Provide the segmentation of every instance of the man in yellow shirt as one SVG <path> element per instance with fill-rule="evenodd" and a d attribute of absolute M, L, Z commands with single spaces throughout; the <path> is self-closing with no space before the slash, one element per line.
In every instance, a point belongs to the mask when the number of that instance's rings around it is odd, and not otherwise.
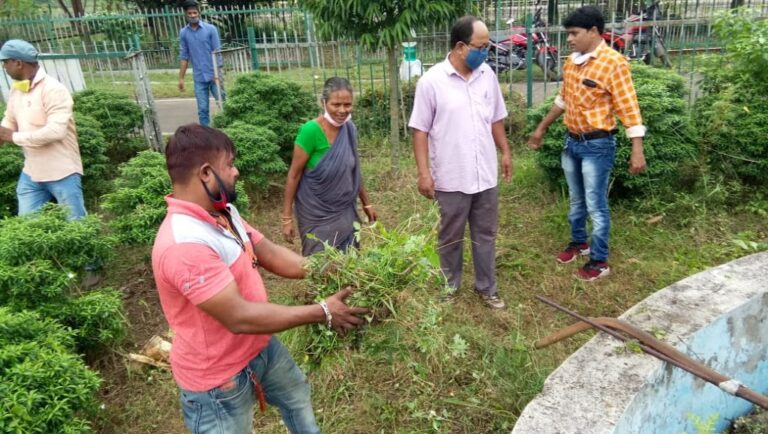
<path fill-rule="evenodd" d="M 565 62 L 563 84 L 552 108 L 529 138 L 529 148 L 539 149 L 547 128 L 564 113 L 564 122 L 568 130 L 561 161 L 569 188 L 570 206 L 568 217 L 571 228 L 571 242 L 555 259 L 561 263 L 570 263 L 580 255 L 590 255 L 590 260 L 576 272 L 576 278 L 587 281 L 592 281 L 610 274 L 610 267 L 607 262 L 610 225 L 610 213 L 608 205 L 608 186 L 615 159 L 616 116 L 620 119 L 633 145 L 628 169 L 634 174 L 642 173 L 646 166 L 643 148 L 644 127 L 627 60 L 619 53 L 607 46 L 601 37 L 604 27 L 604 19 L 600 10 L 593 6 L 585 6 L 574 10 L 562 23 L 566 30 L 568 42 L 573 52 Z M 591 245 L 587 243 L 586 220 L 588 214 L 593 226 Z"/>
<path fill-rule="evenodd" d="M 0 128 L 0 143 L 12 143 L 22 147 L 25 157 L 24 165 L 17 187 L 19 215 L 35 212 L 52 199 L 69 207 L 71 219 L 79 219 L 86 215 L 81 184 L 83 170 L 73 116 L 73 100 L 67 88 L 53 77 L 47 75 L 38 62 L 38 51 L 26 41 L 16 39 L 7 41 L 0 49 L 0 59 L 7 74 L 14 80 L 5 113 Z"/>

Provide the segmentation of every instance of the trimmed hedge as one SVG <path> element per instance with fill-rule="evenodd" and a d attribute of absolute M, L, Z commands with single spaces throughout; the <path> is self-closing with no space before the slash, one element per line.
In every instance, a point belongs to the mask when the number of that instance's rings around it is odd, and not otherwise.
<path fill-rule="evenodd" d="M 167 170 L 164 155 L 152 150 L 146 150 L 122 165 L 119 170 L 120 174 L 115 180 L 113 192 L 105 195 L 102 201 L 102 207 L 110 217 L 109 224 L 120 241 L 127 244 L 153 244 L 156 233 L 166 214 L 165 196 L 172 192 L 172 186 Z M 241 181 L 236 186 L 239 199 L 234 203 L 242 215 L 247 215 L 249 205 L 247 195 Z"/>
<path fill-rule="evenodd" d="M 295 138 L 300 126 L 318 113 L 318 104 L 311 94 L 305 91 L 296 83 L 271 75 L 258 73 L 238 77 L 228 95 L 221 113 L 214 118 L 213 125 L 218 128 L 228 128 L 237 121 L 271 130 L 276 136 L 276 143 L 280 149 L 279 154 L 286 162 L 291 160 Z"/>
<path fill-rule="evenodd" d="M 266 128 L 247 124 L 237 120 L 223 130 L 234 142 L 237 152 L 235 163 L 239 170 L 241 179 L 252 190 L 264 192 L 268 189 L 270 177 L 284 174 L 287 169 L 286 163 L 280 156 L 280 149 L 277 143 L 277 136 L 270 130 Z"/>

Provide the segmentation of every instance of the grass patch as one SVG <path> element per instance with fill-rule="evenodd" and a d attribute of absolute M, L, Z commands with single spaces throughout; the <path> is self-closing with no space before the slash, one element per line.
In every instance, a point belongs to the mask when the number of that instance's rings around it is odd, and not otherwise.
<path fill-rule="evenodd" d="M 535 352 L 531 343 L 558 328 L 571 323 L 571 319 L 538 303 L 532 296 L 542 294 L 589 316 L 617 316 L 650 294 L 696 272 L 768 247 L 768 234 L 764 214 L 768 209 L 765 199 L 746 200 L 741 207 L 711 207 L 697 216 L 691 216 L 696 197 L 680 193 L 673 206 L 659 198 L 642 202 L 612 202 L 611 263 L 615 270 L 609 278 L 589 285 L 571 277 L 579 264 L 557 265 L 552 257 L 568 243 L 567 199 L 564 191 L 549 191 L 530 151 L 516 152 L 514 179 L 500 185 L 500 225 L 497 243 L 498 287 L 509 308 L 501 312 L 490 311 L 472 292 L 473 279 L 468 243 L 465 243 L 465 279 L 455 305 L 438 304 L 436 293 L 418 288 L 406 288 L 398 303 L 397 314 L 381 322 L 359 349 L 341 349 L 313 366 L 300 350 L 306 327 L 280 333 L 280 339 L 290 348 L 298 362 L 304 364 L 312 385 L 316 414 L 324 432 L 365 433 L 450 432 L 454 433 L 509 432 L 525 404 L 539 392 L 547 375 L 591 336 L 585 334 Z M 107 408 L 99 432 L 108 433 L 183 432 L 176 385 L 168 372 L 151 369 L 127 374 L 122 357 L 114 356 L 97 363 L 105 377 L 102 395 Z M 391 229 L 416 212 L 424 212 L 431 204 L 416 193 L 415 168 L 410 152 L 403 148 L 400 173 L 389 172 L 389 149 L 379 140 L 363 140 L 361 151 L 365 181 L 383 225 Z M 147 263 L 149 249 L 133 248 L 118 253 L 120 264 L 113 271 L 111 286 L 129 288 L 125 306 L 132 323 L 132 342 L 120 351 L 133 351 L 154 333 L 165 334 L 166 328 Z M 273 240 L 280 243 L 280 191 L 265 199 L 254 199 L 252 224 Z M 296 303 L 306 292 L 306 283 L 279 279 L 264 273 L 271 300 L 282 303 Z M 260 433 L 285 433 L 277 410 L 255 415 L 255 425 Z M 661 213 L 665 217 L 657 223 L 648 223 L 648 219 Z M 623 162 L 618 162 L 616 170 L 627 170 Z"/>

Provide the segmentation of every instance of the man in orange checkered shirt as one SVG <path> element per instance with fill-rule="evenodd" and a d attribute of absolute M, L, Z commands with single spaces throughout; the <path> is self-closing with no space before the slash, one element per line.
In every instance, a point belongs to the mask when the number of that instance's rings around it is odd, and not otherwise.
<path fill-rule="evenodd" d="M 568 217 L 571 228 L 571 242 L 555 259 L 561 263 L 573 262 L 579 255 L 590 256 L 589 261 L 576 272 L 576 277 L 588 282 L 610 274 L 610 267 L 607 262 L 610 227 L 610 213 L 608 205 L 608 185 L 615 158 L 616 116 L 620 119 L 633 145 L 628 169 L 634 174 L 643 172 L 646 166 L 643 148 L 644 127 L 627 60 L 620 54 L 606 45 L 601 36 L 604 29 L 604 19 L 600 10 L 593 6 L 585 6 L 575 10 L 563 20 L 568 42 L 573 52 L 565 62 L 563 84 L 552 108 L 529 138 L 529 148 L 539 149 L 547 128 L 565 112 L 564 122 L 568 130 L 561 159 L 562 165 L 569 188 L 570 206 Z M 591 247 L 587 240 L 586 221 L 588 214 L 592 221 Z"/>

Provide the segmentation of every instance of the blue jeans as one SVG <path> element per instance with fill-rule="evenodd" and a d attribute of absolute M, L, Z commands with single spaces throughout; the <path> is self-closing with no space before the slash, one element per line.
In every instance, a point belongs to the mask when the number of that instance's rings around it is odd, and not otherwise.
<path fill-rule="evenodd" d="M 568 218 L 571 228 L 571 241 L 578 243 L 587 242 L 586 222 L 587 214 L 591 218 L 592 224 L 591 259 L 597 261 L 606 261 L 609 253 L 608 245 L 610 228 L 610 211 L 608 205 L 608 185 L 614 163 L 616 147 L 614 136 L 598 139 L 582 141 L 566 136 L 565 146 L 561 158 L 561 162 L 569 189 L 570 207 Z"/>
<path fill-rule="evenodd" d="M 200 125 L 209 126 L 210 122 L 209 107 L 209 99 L 212 95 L 216 100 L 218 97 L 218 87 L 215 81 L 203 82 L 194 81 L 194 88 L 197 104 L 199 121 Z M 224 101 L 226 97 L 226 93 L 222 86 L 221 93 L 221 100 Z"/>
<path fill-rule="evenodd" d="M 185 425 L 194 434 L 248 434 L 252 433 L 253 408 L 257 400 L 252 377 L 262 387 L 266 401 L 271 405 L 277 406 L 287 427 L 291 433 L 311 434 L 320 432 L 316 423 L 311 403 L 309 383 L 286 349 L 274 335 L 266 348 L 226 384 L 204 392 L 194 392 L 181 390 L 181 402 Z"/>
<path fill-rule="evenodd" d="M 55 199 L 58 204 L 65 205 L 69 208 L 69 220 L 76 220 L 86 216 L 80 174 L 74 173 L 66 177 L 56 181 L 40 182 L 33 181 L 27 174 L 22 171 L 17 185 L 18 215 L 24 215 L 33 213 L 39 210 L 48 202 Z"/>

